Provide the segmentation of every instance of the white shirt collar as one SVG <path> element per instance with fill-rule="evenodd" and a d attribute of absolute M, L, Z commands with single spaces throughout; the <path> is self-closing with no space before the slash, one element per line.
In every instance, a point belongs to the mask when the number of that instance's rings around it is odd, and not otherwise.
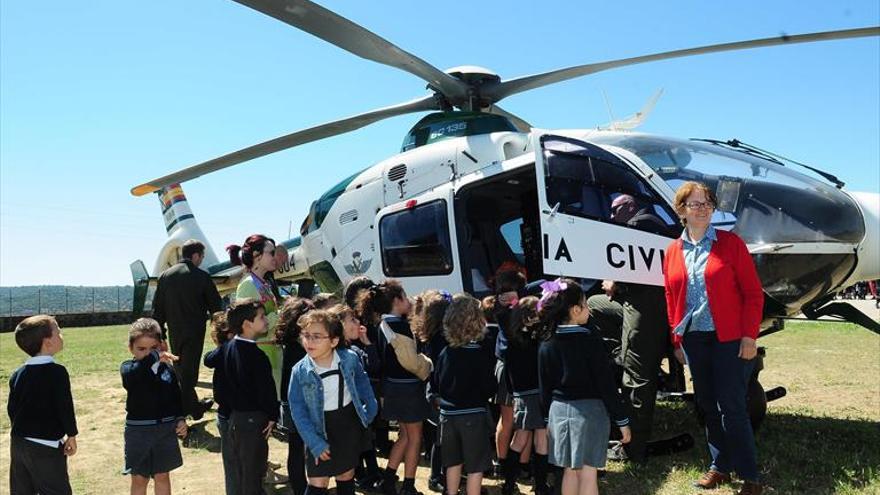
<path fill-rule="evenodd" d="M 312 358 L 312 357 L 307 354 L 307 358 L 315 369 L 327 370 L 338 369 L 339 367 L 339 357 L 335 348 L 332 352 L 332 358 L 331 363 L 329 369 L 318 365 Z"/>
<path fill-rule="evenodd" d="M 29 358 L 25 363 L 25 365 L 39 365 L 43 364 L 54 363 L 54 357 L 49 355 L 38 355 Z"/>
<path fill-rule="evenodd" d="M 238 340 L 251 343 L 256 343 L 255 340 L 248 339 L 240 336 L 241 335 L 237 335 L 233 338 L 236 340 Z"/>

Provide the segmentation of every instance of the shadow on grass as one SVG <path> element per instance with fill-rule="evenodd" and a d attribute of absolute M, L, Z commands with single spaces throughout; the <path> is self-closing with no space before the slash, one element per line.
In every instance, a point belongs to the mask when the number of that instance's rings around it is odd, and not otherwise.
<path fill-rule="evenodd" d="M 205 420 L 190 425 L 187 437 L 182 442 L 184 448 L 195 449 L 203 449 L 213 453 L 218 453 L 221 451 L 220 438 L 207 431 L 206 427 L 209 421 Z"/>
<path fill-rule="evenodd" d="M 758 459 L 763 481 L 778 494 L 827 494 L 880 486 L 880 422 L 861 419 L 846 419 L 816 416 L 796 411 L 771 411 L 757 435 Z M 653 494 L 665 486 L 681 487 L 682 493 L 690 493 L 689 486 L 709 465 L 709 456 L 703 432 L 699 426 L 689 405 L 658 404 L 655 437 L 663 437 L 683 432 L 690 432 L 696 440 L 696 446 L 688 451 L 672 455 L 652 457 L 646 466 L 610 464 L 608 474 L 600 484 L 600 491 L 605 495 L 626 494 Z"/>

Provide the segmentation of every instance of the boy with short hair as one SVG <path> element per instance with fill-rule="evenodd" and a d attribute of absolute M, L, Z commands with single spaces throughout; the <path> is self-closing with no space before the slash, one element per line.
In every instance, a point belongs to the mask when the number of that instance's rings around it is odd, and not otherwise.
<path fill-rule="evenodd" d="M 167 351 L 160 351 L 161 331 L 158 322 L 150 318 L 140 318 L 131 325 L 129 332 L 129 349 L 133 358 L 122 363 L 120 370 L 123 387 L 127 390 L 126 407 L 126 421 L 124 434 L 125 473 L 131 475 L 131 495 L 145 495 L 150 479 L 154 479 L 155 493 L 171 493 L 170 472 L 183 464 L 180 448 L 177 438 L 186 436 L 187 429 L 177 375 L 171 366 L 178 358 Z"/>
<path fill-rule="evenodd" d="M 231 409 L 229 420 L 230 462 L 234 471 L 229 478 L 234 484 L 232 492 L 247 495 L 259 495 L 262 491 L 262 479 L 266 472 L 268 456 L 268 439 L 279 416 L 279 405 L 271 365 L 267 356 L 256 346 L 256 339 L 266 334 L 268 324 L 262 304 L 254 299 L 245 299 L 237 302 L 228 312 L 227 317 L 229 329 L 236 335 L 224 348 L 223 365 L 226 378 L 228 403 Z"/>
<path fill-rule="evenodd" d="M 71 494 L 66 457 L 74 455 L 77 449 L 76 438 L 77 428 L 68 372 L 63 366 L 54 362 L 53 356 L 63 349 L 63 340 L 56 320 L 50 315 L 36 315 L 25 319 L 15 328 L 15 339 L 18 346 L 31 357 L 11 375 L 9 386 L 9 397 L 7 409 L 11 422 L 11 443 L 10 492 L 26 494 L 36 493 Z"/>

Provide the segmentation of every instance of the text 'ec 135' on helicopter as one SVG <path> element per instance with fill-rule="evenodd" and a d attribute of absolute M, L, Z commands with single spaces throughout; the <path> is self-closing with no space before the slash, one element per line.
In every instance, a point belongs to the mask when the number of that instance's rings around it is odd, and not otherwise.
<path fill-rule="evenodd" d="M 360 128 L 380 120 L 404 114 L 429 112 L 404 137 L 400 153 L 367 167 L 341 181 L 313 202 L 298 236 L 278 244 L 288 251 L 289 261 L 275 272 L 276 281 L 334 292 L 356 275 L 399 279 L 411 294 L 431 287 L 482 295 L 490 291 L 488 281 L 502 263 L 512 260 L 526 267 L 530 279 L 560 275 L 662 286 L 662 251 L 681 230 L 672 203 L 675 190 L 683 181 L 698 180 L 715 189 L 719 202 L 713 221 L 715 227 L 734 231 L 747 243 L 765 290 L 763 334 L 778 330 L 780 319 L 803 313 L 811 318 L 831 314 L 878 331 L 877 323 L 844 302 L 828 304 L 837 290 L 858 281 L 880 279 L 880 195 L 847 191 L 837 177 L 736 140 L 678 139 L 632 132 L 656 100 L 634 118 L 594 129 L 540 130 L 497 106 L 504 98 L 544 86 L 616 68 L 668 59 L 780 45 L 879 36 L 880 27 L 782 36 L 691 48 L 576 66 L 506 80 L 482 67 L 463 66 L 443 71 L 351 21 L 307 0 L 236 0 L 242 4 L 320 38 L 362 58 L 409 72 L 427 83 L 428 94 L 409 101 L 300 130 L 167 175 L 132 188 L 132 195 L 158 194 L 169 238 L 149 274 L 141 260 L 133 263 L 136 311 L 143 308 L 151 282 L 166 268 L 178 260 L 181 244 L 192 237 L 207 245 L 203 267 L 213 275 L 221 292 L 234 291 L 241 268 L 219 261 L 195 219 L 179 183 L 279 151 Z M 663 221 L 644 231 L 611 222 L 611 203 L 624 193 Z"/>

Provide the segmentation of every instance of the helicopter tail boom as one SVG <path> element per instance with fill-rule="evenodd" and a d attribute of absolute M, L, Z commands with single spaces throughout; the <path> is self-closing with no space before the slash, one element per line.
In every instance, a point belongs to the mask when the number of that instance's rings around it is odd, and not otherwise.
<path fill-rule="evenodd" d="M 193 239 L 197 240 L 204 244 L 205 250 L 204 266 L 216 265 L 218 260 L 210 244 L 198 224 L 180 185 L 172 184 L 157 191 L 168 237 L 154 265 L 153 274 L 157 276 L 167 268 L 178 262 L 182 245 L 188 240 Z"/>

